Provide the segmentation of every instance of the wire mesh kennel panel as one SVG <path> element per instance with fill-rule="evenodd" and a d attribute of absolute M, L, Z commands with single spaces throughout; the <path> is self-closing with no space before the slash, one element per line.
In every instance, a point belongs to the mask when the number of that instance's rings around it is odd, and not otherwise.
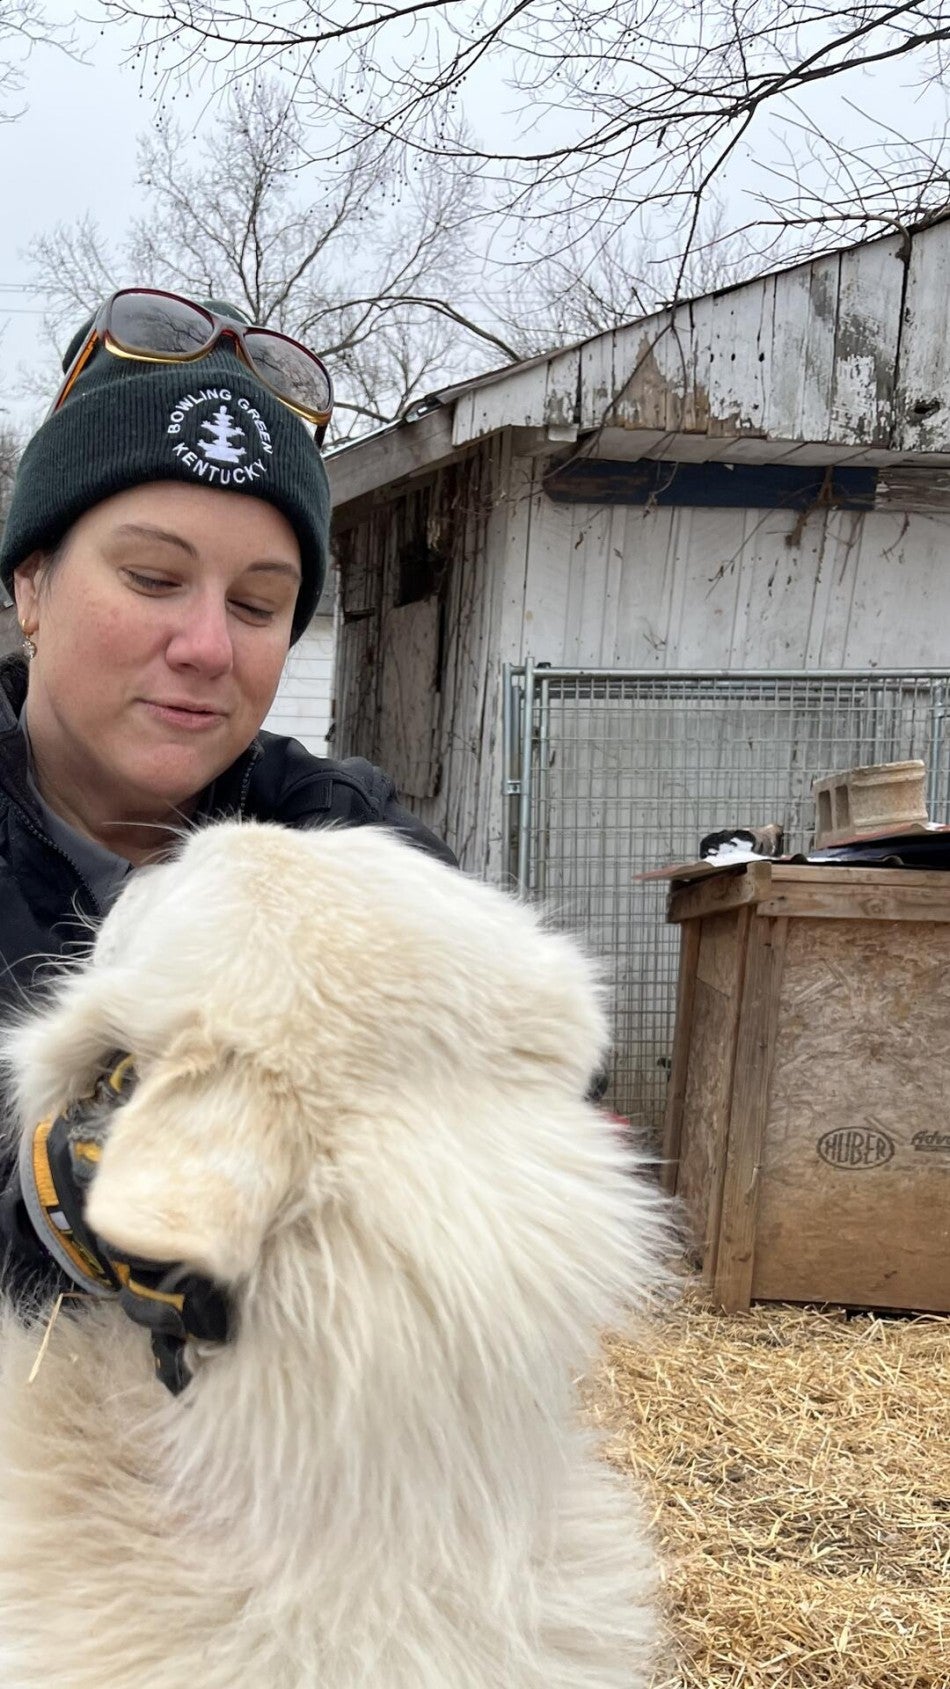
<path fill-rule="evenodd" d="M 921 758 L 928 767 L 930 818 L 950 821 L 943 737 L 950 672 L 874 674 L 653 674 L 536 668 L 530 665 L 505 670 L 505 792 L 509 802 L 511 869 L 521 887 L 542 900 L 558 922 L 579 933 L 604 964 L 615 1017 L 610 1099 L 615 1108 L 655 1134 L 662 1122 L 673 1035 L 678 942 L 665 920 L 666 883 L 637 883 L 635 875 L 666 862 L 695 860 L 702 835 L 716 828 L 780 822 L 790 851 L 807 850 L 814 824 L 812 782 L 823 774 L 862 764 Z"/>

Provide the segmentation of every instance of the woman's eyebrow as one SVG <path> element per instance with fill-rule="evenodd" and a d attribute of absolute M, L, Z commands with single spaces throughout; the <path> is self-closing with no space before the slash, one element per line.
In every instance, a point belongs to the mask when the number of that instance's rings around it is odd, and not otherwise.
<path fill-rule="evenodd" d="M 179 534 L 150 525 L 130 523 L 123 523 L 115 531 L 117 535 L 127 535 L 152 541 L 156 540 L 173 545 L 183 550 L 191 557 L 197 557 L 197 550 Z"/>
<path fill-rule="evenodd" d="M 173 545 L 182 550 L 190 557 L 197 558 L 198 554 L 197 549 L 180 534 L 151 525 L 134 523 L 123 523 L 115 531 L 116 535 L 129 536 Z M 266 571 L 284 573 L 296 582 L 301 580 L 301 572 L 297 565 L 281 560 L 262 559 L 247 565 L 248 571 Z"/>
<path fill-rule="evenodd" d="M 296 581 L 301 580 L 301 570 L 295 565 L 285 561 L 269 560 L 261 560 L 248 565 L 248 572 L 255 571 L 266 571 L 284 573 Z"/>

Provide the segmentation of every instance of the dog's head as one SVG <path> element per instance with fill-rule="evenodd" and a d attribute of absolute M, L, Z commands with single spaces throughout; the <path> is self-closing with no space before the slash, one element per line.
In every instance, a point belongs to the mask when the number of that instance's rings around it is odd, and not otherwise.
<path fill-rule="evenodd" d="M 571 941 L 548 930 L 527 907 L 434 861 L 383 828 L 294 832 L 271 825 L 226 823 L 195 832 L 172 862 L 139 872 L 105 921 L 88 963 L 62 980 L 49 1004 L 13 1032 L 6 1047 L 23 1129 L 85 1091 L 115 1050 L 131 1052 L 139 1076 L 131 1098 L 116 1115 L 89 1198 L 88 1223 L 116 1247 L 151 1260 L 183 1262 L 225 1284 L 251 1274 L 269 1236 L 305 1208 L 345 1210 L 398 1249 L 438 1213 L 441 1199 L 469 1184 L 472 1203 L 507 1179 L 530 1178 L 531 1146 L 516 1144 L 519 1118 L 539 1121 L 561 1104 L 576 1108 L 605 1045 L 605 1024 L 591 968 Z"/>

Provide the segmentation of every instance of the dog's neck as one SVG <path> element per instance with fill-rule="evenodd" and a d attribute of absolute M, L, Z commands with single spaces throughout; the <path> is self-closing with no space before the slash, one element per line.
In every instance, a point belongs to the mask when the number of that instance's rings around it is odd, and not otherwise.
<path fill-rule="evenodd" d="M 507 1542 L 516 1557 L 552 1505 L 564 1456 L 563 1432 L 546 1423 L 537 1404 L 565 1397 L 570 1381 L 525 1331 L 523 1344 L 513 1340 L 510 1312 L 501 1327 L 486 1304 L 483 1323 L 436 1306 L 438 1286 L 417 1290 L 361 1239 L 337 1276 L 332 1291 L 312 1252 L 323 1253 L 313 1233 L 305 1246 L 298 1229 L 246 1292 L 237 1342 L 201 1362 L 179 1413 L 165 1417 L 166 1467 L 190 1516 L 219 1527 L 266 1574 L 267 1566 L 297 1564 L 302 1575 L 332 1580 L 335 1566 L 362 1565 L 375 1580 L 440 1577 Z M 359 1599 L 351 1578 L 340 1599 Z"/>

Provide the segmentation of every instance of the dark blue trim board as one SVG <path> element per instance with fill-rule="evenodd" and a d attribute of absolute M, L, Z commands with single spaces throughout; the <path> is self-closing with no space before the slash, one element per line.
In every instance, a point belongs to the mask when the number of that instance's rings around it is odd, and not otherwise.
<path fill-rule="evenodd" d="M 563 503 L 619 504 L 802 510 L 824 501 L 838 508 L 860 510 L 874 508 L 878 471 L 864 467 L 797 467 L 775 464 L 680 463 L 660 460 L 610 461 L 580 459 L 555 468 L 545 477 L 544 490 L 553 501 Z"/>

